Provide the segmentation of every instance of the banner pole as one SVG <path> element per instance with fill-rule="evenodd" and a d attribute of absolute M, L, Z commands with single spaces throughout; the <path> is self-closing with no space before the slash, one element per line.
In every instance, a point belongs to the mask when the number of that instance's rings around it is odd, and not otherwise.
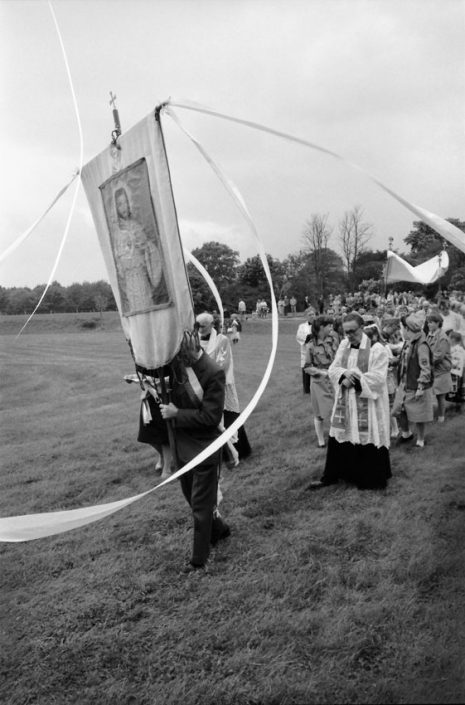
<path fill-rule="evenodd" d="M 173 419 L 166 419 L 168 438 L 174 465 L 174 469 L 175 473 L 179 469 L 175 439 L 174 434 L 174 424 Z M 166 386 L 164 372 L 164 368 L 158 368 L 157 373 L 160 381 L 162 400 L 164 405 L 170 403 L 170 396 Z"/>

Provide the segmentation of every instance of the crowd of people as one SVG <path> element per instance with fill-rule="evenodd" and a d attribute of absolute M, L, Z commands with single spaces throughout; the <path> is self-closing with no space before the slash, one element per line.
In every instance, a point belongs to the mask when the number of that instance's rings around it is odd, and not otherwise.
<path fill-rule="evenodd" d="M 465 300 L 458 291 L 435 302 L 407 291 L 381 296 L 344 295 L 332 297 L 321 307 L 308 306 L 295 338 L 300 347 L 303 390 L 310 398 L 318 447 L 327 450 L 322 476 L 309 482 L 308 489 L 316 490 L 343 480 L 361 489 L 383 489 L 391 476 L 389 448 L 394 437 L 400 445 L 412 442 L 421 450 L 426 445 L 425 431 L 436 415 L 437 423 L 444 424 L 447 415 L 446 402 L 453 402 L 458 409 L 465 398 L 464 378 L 465 364 Z M 138 380 L 146 391 L 141 407 L 139 441 L 152 445 L 159 453 L 163 478 L 192 460 L 238 418 L 240 411 L 234 376 L 233 347 L 239 339 L 246 308 L 242 300 L 236 315 L 229 314 L 222 329 L 218 317 L 206 312 L 197 316 L 195 330 L 186 335 L 180 352 L 160 377 L 160 371 L 138 370 Z M 194 526 L 192 555 L 185 572 L 205 571 L 211 546 L 230 535 L 230 530 L 217 509 L 222 496 L 218 485 L 221 462 L 235 466 L 252 451 L 243 425 L 224 446 L 180 478 L 182 491 L 191 508 Z M 163 395 L 163 386 L 170 390 L 170 399 Z"/>
<path fill-rule="evenodd" d="M 409 291 L 375 296 L 356 294 L 330 297 L 322 313 L 311 306 L 307 308 L 305 322 L 299 325 L 296 336 L 300 349 L 303 391 L 310 395 L 318 446 L 327 449 L 326 467 L 321 479 L 312 483 L 310 488 L 315 489 L 343 477 L 361 487 L 385 487 L 390 474 L 388 451 L 392 439 L 401 444 L 412 442 L 420 449 L 426 445 L 425 431 L 434 418 L 440 425 L 446 421 L 446 402 L 451 402 L 459 410 L 465 398 L 464 375 L 465 353 L 465 305 L 463 292 L 454 292 L 435 301 Z M 325 441 L 324 422 L 329 426 L 329 439 Z"/>

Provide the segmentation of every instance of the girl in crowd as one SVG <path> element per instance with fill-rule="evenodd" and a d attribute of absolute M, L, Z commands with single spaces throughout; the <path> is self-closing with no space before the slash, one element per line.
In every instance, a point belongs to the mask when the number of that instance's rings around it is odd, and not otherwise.
<path fill-rule="evenodd" d="M 425 445 L 425 424 L 433 421 L 432 363 L 430 349 L 426 340 L 426 336 L 422 329 L 423 323 L 423 318 L 414 312 L 406 317 L 402 317 L 403 333 L 405 342 L 401 352 L 398 370 L 398 387 L 393 412 L 398 418 L 401 431 L 400 443 L 404 443 L 413 439 L 411 424 L 416 424 L 417 438 L 416 445 L 421 448 Z"/>
<path fill-rule="evenodd" d="M 324 419 L 329 418 L 334 404 L 334 391 L 327 371 L 333 360 L 338 346 L 337 336 L 333 334 L 333 318 L 326 316 L 319 316 L 313 320 L 311 338 L 308 345 L 306 362 L 304 370 L 310 377 L 310 394 L 314 417 L 314 425 L 318 441 L 318 447 L 325 448 L 324 428 L 323 430 Z"/>
<path fill-rule="evenodd" d="M 449 339 L 442 329 L 443 319 L 441 315 L 437 312 L 433 312 L 427 315 L 426 320 L 428 328 L 427 342 L 433 354 L 434 375 L 433 388 L 433 392 L 436 396 L 438 407 L 438 422 L 443 423 L 445 419 L 445 404 L 446 394 L 452 390 L 451 366 L 452 367 Z"/>
<path fill-rule="evenodd" d="M 389 399 L 389 408 L 392 409 L 395 392 L 397 387 L 397 383 L 396 379 L 398 358 L 394 356 L 393 349 L 394 345 L 390 345 L 385 336 L 381 333 L 377 324 L 372 324 L 364 327 L 365 333 L 373 344 L 378 342 L 386 347 L 389 357 L 389 364 L 387 378 L 387 384 Z M 391 434 L 391 438 L 396 438 L 398 434 L 398 427 L 397 420 L 392 414 L 390 418 Z M 402 347 L 402 341 L 399 349 L 399 345 L 397 342 L 397 355 Z M 391 338 L 394 338 L 394 333 L 391 333 Z"/>

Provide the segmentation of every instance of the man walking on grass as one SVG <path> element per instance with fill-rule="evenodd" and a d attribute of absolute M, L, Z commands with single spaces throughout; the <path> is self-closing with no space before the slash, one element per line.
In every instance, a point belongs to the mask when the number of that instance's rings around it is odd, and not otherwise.
<path fill-rule="evenodd" d="M 176 372 L 171 381 L 172 393 L 170 404 L 159 404 L 162 418 L 166 420 L 172 419 L 174 423 L 176 450 L 180 467 L 185 465 L 213 442 L 220 434 L 218 427 L 221 422 L 223 412 L 225 391 L 225 373 L 201 348 L 198 334 L 195 333 L 184 341 L 178 360 Z M 222 449 L 221 448 L 197 466 L 180 477 L 182 491 L 192 510 L 194 526 L 192 557 L 183 572 L 205 571 L 211 547 L 230 535 L 230 530 L 219 514 L 217 507 L 218 476 Z"/>

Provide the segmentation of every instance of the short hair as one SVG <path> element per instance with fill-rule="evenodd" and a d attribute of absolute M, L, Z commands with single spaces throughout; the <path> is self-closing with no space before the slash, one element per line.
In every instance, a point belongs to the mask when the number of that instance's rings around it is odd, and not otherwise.
<path fill-rule="evenodd" d="M 429 324 L 429 322 L 435 322 L 439 324 L 437 325 L 441 328 L 443 324 L 443 319 L 441 315 L 437 312 L 433 311 L 426 316 L 426 320 Z"/>
<path fill-rule="evenodd" d="M 326 315 L 321 315 L 314 319 L 312 326 L 312 337 L 316 338 L 321 328 L 325 326 L 330 324 L 334 325 L 334 318 Z"/>
<path fill-rule="evenodd" d="M 185 331 L 183 337 L 180 349 L 177 355 L 177 359 L 186 366 L 191 366 L 197 359 L 197 355 L 202 349 L 198 332 L 199 331 L 195 329 L 191 331 Z"/>
<path fill-rule="evenodd" d="M 384 344 L 386 342 L 384 337 L 376 323 L 375 323 L 364 326 L 364 332 L 372 342 L 374 334 L 376 334 L 379 342 Z"/>
<path fill-rule="evenodd" d="M 450 339 L 458 343 L 463 346 L 463 340 L 462 336 L 459 332 L 451 330 L 448 334 Z"/>
<path fill-rule="evenodd" d="M 364 326 L 365 321 L 364 320 L 362 316 L 358 313 L 354 311 L 352 311 L 344 316 L 342 322 L 343 323 L 354 321 L 356 322 L 359 328 Z"/>

